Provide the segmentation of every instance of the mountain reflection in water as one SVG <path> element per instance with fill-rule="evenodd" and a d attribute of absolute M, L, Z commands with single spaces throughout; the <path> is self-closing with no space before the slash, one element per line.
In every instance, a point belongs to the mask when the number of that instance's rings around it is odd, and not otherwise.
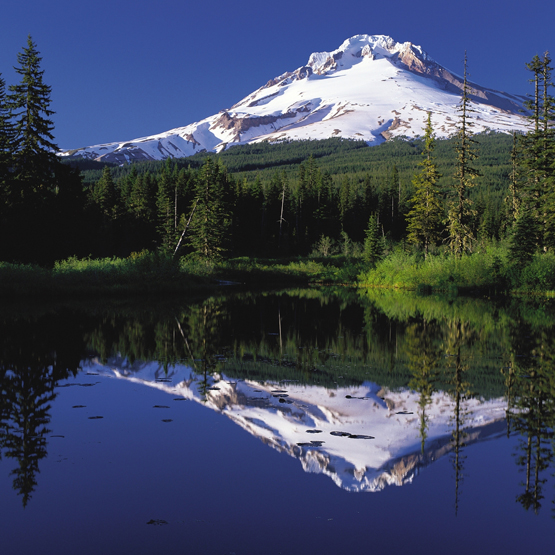
<path fill-rule="evenodd" d="M 205 395 L 197 374 L 188 366 L 174 366 L 166 375 L 157 363 L 136 363 L 130 366 L 123 361 L 110 360 L 106 366 L 92 361 L 82 365 L 88 371 L 163 390 L 169 394 L 198 402 L 225 415 L 269 446 L 299 459 L 305 471 L 329 475 L 337 485 L 349 491 L 379 491 L 389 484 L 402 485 L 411 481 L 419 469 L 452 450 L 451 432 L 455 401 L 445 391 L 432 394 L 427 416 L 429 422 L 425 448 L 421 453 L 419 395 L 408 389 L 390 391 L 368 381 L 360 385 L 335 389 L 284 382 L 267 384 L 243 380 L 231 380 L 223 374 L 211 380 Z M 465 403 L 466 419 L 465 424 L 466 444 L 506 432 L 506 403 L 504 399 L 484 400 L 470 399 Z"/>
<path fill-rule="evenodd" d="M 546 496 L 545 485 L 552 470 L 555 385 L 555 319 L 552 304 L 511 301 L 495 304 L 473 299 L 442 300 L 438 298 L 346 291 L 339 296 L 311 290 L 211 298 L 181 305 L 173 303 L 156 311 L 135 309 L 83 312 L 71 309 L 58 309 L 23 318 L 19 312 L 0 321 L 2 344 L 0 364 L 0 450 L 4 459 L 14 463 L 8 472 L 14 488 L 27 506 L 37 485 L 40 466 L 47 455 L 48 439 L 58 433 L 49 425 L 60 382 L 83 371 L 132 382 L 195 401 L 221 413 L 270 446 L 298 458 L 305 470 L 330 476 L 337 485 L 348 491 L 378 491 L 390 484 L 400 485 L 411 482 L 421 468 L 448 454 L 455 476 L 455 509 L 459 503 L 467 445 L 504 434 L 518 436 L 518 449 L 510 463 L 522 467 L 522 485 L 516 501 L 538 513 Z"/>

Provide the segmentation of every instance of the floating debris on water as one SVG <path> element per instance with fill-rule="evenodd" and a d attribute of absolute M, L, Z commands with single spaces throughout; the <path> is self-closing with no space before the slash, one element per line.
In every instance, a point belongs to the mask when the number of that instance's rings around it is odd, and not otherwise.
<path fill-rule="evenodd" d="M 329 433 L 334 436 L 341 437 L 345 437 L 353 439 L 376 439 L 372 436 L 365 435 L 359 434 L 352 434 L 348 432 L 338 431 L 333 431 Z"/>

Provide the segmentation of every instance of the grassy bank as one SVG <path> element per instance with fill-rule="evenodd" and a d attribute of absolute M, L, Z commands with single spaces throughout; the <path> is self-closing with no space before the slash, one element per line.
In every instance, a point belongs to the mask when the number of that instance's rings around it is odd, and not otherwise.
<path fill-rule="evenodd" d="M 5 298 L 16 297 L 121 296 L 183 294 L 220 287 L 226 284 L 242 285 L 250 287 L 289 286 L 304 286 L 310 283 L 335 283 L 354 282 L 363 267 L 341 256 L 322 258 L 263 259 L 237 258 L 211 264 L 193 260 L 175 260 L 168 256 L 146 252 L 134 253 L 127 258 L 83 259 L 72 258 L 57 262 L 51 270 L 35 265 L 15 264 L 0 262 L 0 296 Z"/>
<path fill-rule="evenodd" d="M 510 261 L 507 246 L 498 244 L 492 244 L 473 254 L 464 256 L 459 259 L 445 253 L 430 256 L 426 259 L 419 253 L 408 253 L 400 249 L 391 253 L 372 268 L 359 275 L 359 284 L 368 287 L 381 287 L 431 292 L 498 294 L 503 293 L 534 293 L 555 294 L 555 255 L 551 253 L 536 254 L 529 264 L 521 266 Z"/>

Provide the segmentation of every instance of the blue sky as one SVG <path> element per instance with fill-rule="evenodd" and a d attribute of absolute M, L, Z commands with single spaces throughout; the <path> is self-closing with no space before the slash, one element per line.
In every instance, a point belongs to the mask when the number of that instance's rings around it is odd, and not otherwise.
<path fill-rule="evenodd" d="M 86 3 L 66 0 L 2 0 L 0 15 L 0 72 L 8 85 L 16 82 L 13 66 L 30 33 L 43 57 L 44 81 L 51 86 L 56 140 L 60 148 L 74 148 L 98 143 L 132 139 L 192 123 L 230 106 L 274 77 L 305 64 L 311 52 L 334 50 L 348 37 L 358 34 L 386 34 L 400 42 L 409 41 L 422 46 L 434 59 L 454 72 L 462 73 L 462 60 L 467 50 L 471 80 L 488 87 L 519 94 L 529 93 L 525 62 L 549 49 L 555 57 L 555 2 L 551 0 L 468 0 L 454 3 L 434 0 L 359 1 L 282 0 L 274 2 L 239 0 L 235 2 L 158 0 L 90 0 Z"/>

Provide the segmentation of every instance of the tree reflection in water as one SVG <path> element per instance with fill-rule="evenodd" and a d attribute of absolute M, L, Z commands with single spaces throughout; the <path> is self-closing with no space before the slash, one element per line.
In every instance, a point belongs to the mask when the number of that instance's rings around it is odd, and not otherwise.
<path fill-rule="evenodd" d="M 510 391 L 508 395 L 508 409 L 510 429 L 518 433 L 520 438 L 516 461 L 524 470 L 523 492 L 516 497 L 526 510 L 533 509 L 536 513 L 540 510 L 544 496 L 543 487 L 547 480 L 547 471 L 553 463 L 553 433 L 555 412 L 554 408 L 555 398 L 555 342 L 553 336 L 545 330 L 535 333 L 531 331 L 523 337 L 521 328 L 519 333 L 515 334 L 511 366 L 505 369 Z"/>
<path fill-rule="evenodd" d="M 0 323 L 0 333 L 3 338 L 0 353 L 0 385 L 2 394 L 0 400 L 0 451 L 5 458 L 17 460 L 17 466 L 10 472 L 13 477 L 13 487 L 22 497 L 23 506 L 27 505 L 36 487 L 40 461 L 47 456 L 47 435 L 51 432 L 49 428 L 51 404 L 56 397 L 55 388 L 58 381 L 78 372 L 79 365 L 84 349 L 80 323 L 66 316 L 53 315 L 30 320 L 4 321 Z"/>
<path fill-rule="evenodd" d="M 341 297 L 313 290 L 257 295 L 248 293 L 188 303 L 173 303 L 157 311 L 134 307 L 95 314 L 67 310 L 30 317 L 27 321 L 13 316 L 0 322 L 2 341 L 0 356 L 0 452 L 4 458 L 18 461 L 12 472 L 14 486 L 26 506 L 36 488 L 40 462 L 47 454 L 50 411 L 58 381 L 76 373 L 89 348 L 104 361 L 116 353 L 127 360 L 158 360 L 165 372 L 176 364 L 188 364 L 195 370 L 197 383 L 205 400 L 223 372 L 232 380 L 310 384 L 333 390 L 341 386 L 358 386 L 369 380 L 391 390 L 407 387 L 419 393 L 419 432 L 422 460 L 426 459 L 430 407 L 434 394 L 443 390 L 453 398 L 451 455 L 455 478 L 455 512 L 459 507 L 460 489 L 464 472 L 464 446 L 471 441 L 466 403 L 472 396 L 507 399 L 508 433 L 520 436 L 516 463 L 523 468 L 523 490 L 516 499 L 527 509 L 540 510 L 548 474 L 553 465 L 553 439 L 555 384 L 555 342 L 552 331 L 555 318 L 546 308 L 541 319 L 530 307 L 514 302 L 501 307 L 473 300 L 458 299 L 451 302 L 430 298 L 360 295 L 352 291 L 341 292 Z"/>

